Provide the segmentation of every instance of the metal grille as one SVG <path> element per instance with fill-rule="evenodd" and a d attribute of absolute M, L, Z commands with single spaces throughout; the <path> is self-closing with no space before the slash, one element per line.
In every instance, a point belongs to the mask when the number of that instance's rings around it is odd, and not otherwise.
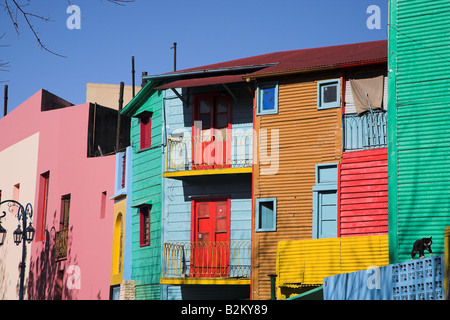
<path fill-rule="evenodd" d="M 227 167 L 237 168 L 242 167 L 250 167 L 252 164 L 252 133 L 242 133 L 234 134 L 228 135 L 204 135 L 199 137 L 195 136 L 168 138 L 167 145 L 167 154 L 166 165 L 167 171 L 182 171 L 187 170 L 213 168 L 215 169 Z"/>
<path fill-rule="evenodd" d="M 163 276 L 194 277 L 219 277 L 223 278 L 232 277 L 237 277 L 250 278 L 250 254 L 251 246 L 250 241 L 224 241 L 222 242 L 173 242 L 164 244 Z"/>
<path fill-rule="evenodd" d="M 360 150 L 385 147 L 387 146 L 387 114 L 383 111 L 370 111 L 360 116 L 353 114 L 347 114 L 343 115 L 343 138 L 344 150 Z"/>
<path fill-rule="evenodd" d="M 67 229 L 56 232 L 55 255 L 55 260 L 65 259 L 67 257 L 68 233 L 68 229 Z"/>

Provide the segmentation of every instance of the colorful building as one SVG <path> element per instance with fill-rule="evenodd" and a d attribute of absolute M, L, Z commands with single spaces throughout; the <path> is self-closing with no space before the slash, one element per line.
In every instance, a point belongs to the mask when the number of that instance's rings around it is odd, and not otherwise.
<path fill-rule="evenodd" d="M 0 182 L 1 195 L 21 200 L 27 192 L 35 208 L 33 223 L 37 232 L 30 251 L 28 290 L 28 299 L 135 299 L 139 300 L 208 299 L 255 299 L 285 298 L 319 286 L 324 277 L 365 268 L 367 263 L 385 265 L 387 261 L 388 210 L 387 123 L 387 41 L 364 43 L 278 52 L 157 75 L 145 76 L 146 84 L 121 112 L 122 118 L 119 132 L 117 110 L 100 106 L 111 97 L 76 106 L 42 90 L 0 121 L 6 124 L 0 130 L 10 130 L 21 121 L 27 129 L 3 140 L 0 145 L 0 159 L 22 158 L 26 149 L 34 152 L 26 160 L 31 172 L 4 169 L 6 178 Z M 6 281 L 0 284 L 8 296 L 14 297 L 14 284 Z M 10 241 L 1 248 L 8 257 L 15 255 Z M 14 230 L 9 218 L 5 217 L 1 222 L 9 230 Z M 332 259 L 324 252 L 332 252 L 340 258 Z M 9 279 L 19 279 L 12 270 Z M 350 255 L 362 258 L 352 262 Z"/>
<path fill-rule="evenodd" d="M 0 120 L 0 161 L 1 165 L 0 172 L 0 202 L 7 200 L 16 200 L 25 206 L 28 203 L 35 204 L 35 197 L 36 177 L 40 134 L 39 133 L 39 123 L 32 119 L 38 119 L 42 102 L 47 92 L 39 91 L 14 110 Z M 2 258 L 0 262 L 1 277 L 0 284 L 0 300 L 13 300 L 18 299 L 19 275 L 18 265 L 21 260 L 22 248 L 15 245 L 13 241 L 13 231 L 17 228 L 18 222 L 16 216 L 17 208 L 10 207 L 5 202 L 0 208 L 0 212 L 5 212 L 6 216 L 1 219 L 1 226 L 7 230 L 5 242 L 0 248 L 0 254 Z M 27 255 L 26 260 L 25 285 L 28 281 L 28 273 L 31 256 Z M 24 299 L 28 298 L 25 291 Z"/>
<path fill-rule="evenodd" d="M 448 22 L 450 5 L 447 1 L 416 1 L 390 0 L 389 5 L 390 11 L 388 36 L 389 46 L 389 93 L 389 105 L 388 109 L 389 135 L 388 151 L 389 157 L 389 220 L 390 262 L 396 263 L 411 259 L 410 255 L 414 242 L 419 239 L 432 237 L 433 243 L 433 255 L 444 254 L 444 228 L 450 224 L 448 192 L 450 179 L 447 164 L 449 160 L 449 144 L 450 134 L 448 130 L 449 112 L 449 83 L 447 58 L 450 38 L 440 29 Z"/>
<path fill-rule="evenodd" d="M 107 199 L 113 195 L 114 187 L 114 155 L 116 146 L 128 145 L 128 134 L 124 134 L 116 141 L 118 111 L 95 104 L 87 103 L 76 106 L 44 90 L 40 90 L 2 119 L 2 155 L 9 157 L 18 155 L 16 159 L 11 159 L 9 170 L 12 181 L 1 179 L 7 183 L 14 181 L 11 195 L 7 186 L 2 186 L 3 200 L 11 199 L 20 201 L 24 206 L 30 202 L 34 209 L 32 221 L 36 231 L 34 240 L 28 248 L 26 278 L 26 299 L 109 299 L 110 275 L 105 275 L 105 269 L 110 271 L 113 203 Z M 11 278 L 5 283 L 7 298 L 14 299 L 17 277 Z M 19 259 L 8 258 L 3 260 L 6 269 L 16 269 Z M 30 155 L 20 155 L 24 142 L 28 144 Z M 11 249 L 8 243 L 0 249 L 5 251 L 5 255 L 10 255 Z M 121 130 L 128 129 L 127 122 L 123 121 Z M 10 223 L 11 217 L 7 216 L 1 221 Z M 10 130 L 19 126 L 22 130 Z"/>
<path fill-rule="evenodd" d="M 371 42 L 301 50 L 279 54 L 275 65 L 244 76 L 257 83 L 255 129 L 259 140 L 253 174 L 253 191 L 254 223 L 252 238 L 252 299 L 269 299 L 273 294 L 275 284 L 284 297 L 300 292 L 318 284 L 299 281 L 282 282 L 276 267 L 278 242 L 313 239 L 333 239 L 337 237 L 387 234 L 386 198 L 387 184 L 386 176 L 378 175 L 378 170 L 385 175 L 387 171 L 386 151 L 364 149 L 386 147 L 384 111 L 374 110 L 382 108 L 384 79 L 386 73 L 387 51 L 387 41 Z M 368 92 L 371 108 L 366 108 L 359 116 L 354 112 L 355 88 L 349 89 L 350 82 Z M 382 166 L 371 175 L 361 175 L 373 170 L 370 165 Z M 376 127 L 378 141 L 373 140 L 373 133 L 369 128 Z M 371 193 L 377 188 L 383 189 L 384 197 L 377 193 Z M 295 269 L 299 262 L 293 259 L 290 267 Z M 267 154 L 271 155 L 273 161 L 266 161 Z M 382 207 L 379 212 L 370 210 L 377 207 Z"/>
<path fill-rule="evenodd" d="M 131 131 L 130 136 L 132 152 L 131 201 L 127 200 L 127 204 L 131 204 L 131 210 L 127 212 L 127 221 L 131 221 L 131 279 L 134 283 L 136 300 L 159 300 L 161 296 L 160 276 L 161 272 L 161 229 L 162 201 L 161 197 L 162 191 L 162 161 L 163 157 L 162 138 L 162 128 L 163 118 L 162 109 L 163 95 L 155 89 L 156 83 L 148 82 L 122 111 L 122 115 L 131 117 Z"/>
<path fill-rule="evenodd" d="M 41 112 L 39 119 L 41 126 L 39 132 L 40 136 L 36 191 L 36 200 L 34 222 L 37 232 L 30 251 L 31 256 L 28 292 L 30 299 L 109 299 L 109 288 L 110 276 L 105 274 L 105 270 L 110 270 L 113 208 L 113 204 L 109 199 L 114 193 L 114 177 L 117 119 L 117 110 L 112 109 L 89 103 L 73 106 Z M 126 146 L 129 140 L 125 137 L 118 145 Z"/>
<path fill-rule="evenodd" d="M 369 198 L 362 204 L 356 201 L 353 205 L 370 210 L 363 214 L 349 210 L 352 204 L 339 199 L 360 198 L 355 189 L 360 183 L 387 186 L 386 174 L 386 132 L 384 95 L 387 53 L 386 41 L 272 53 L 147 77 L 163 95 L 162 109 L 164 158 L 162 173 L 162 299 L 238 298 L 267 299 L 271 297 L 273 283 L 270 276 L 276 274 L 277 245 L 278 241 L 360 235 L 385 235 L 387 222 L 385 197 L 380 194 Z M 347 87 L 351 82 L 361 90 L 370 88 L 370 109 L 357 111 L 362 105 Z M 378 165 L 379 170 L 356 183 L 353 174 L 367 173 Z M 347 151 L 347 155 L 341 168 L 341 160 Z M 351 172 L 356 167 L 353 163 L 363 171 Z M 360 195 L 371 191 L 360 189 Z M 368 123 L 376 132 L 367 130 Z M 351 121 L 358 124 L 349 129 Z M 378 206 L 380 211 L 369 211 Z M 357 112 L 365 115 L 356 118 Z"/>
<path fill-rule="evenodd" d="M 252 142 L 252 92 L 243 80 L 231 83 L 208 83 L 210 79 L 204 79 L 204 84 L 195 85 L 199 79 L 192 76 L 182 84 L 176 80 L 159 87 L 165 89 L 164 112 L 165 116 L 166 152 L 163 186 L 164 209 L 163 214 L 163 267 L 161 281 L 163 288 L 163 299 L 241 299 L 250 297 L 251 189 Z M 182 101 L 174 92 L 182 93 Z"/>
<path fill-rule="evenodd" d="M 111 268 L 111 300 L 134 300 L 135 294 L 134 282 L 132 279 L 132 225 L 131 221 L 132 185 L 131 181 L 132 173 L 132 147 L 128 147 L 122 152 L 116 153 L 114 193 L 112 198 L 114 202 L 113 233 Z"/>
<path fill-rule="evenodd" d="M 162 142 L 164 154 L 162 161 L 162 232 L 161 236 L 162 272 L 159 280 L 162 285 L 162 299 L 241 299 L 250 297 L 251 203 L 251 184 L 253 136 L 253 87 L 245 82 L 242 75 L 249 71 L 261 69 L 246 59 L 242 61 L 234 61 L 158 75 L 143 78 L 151 81 L 162 94 Z M 146 170 L 152 170 L 153 166 L 148 166 Z"/>

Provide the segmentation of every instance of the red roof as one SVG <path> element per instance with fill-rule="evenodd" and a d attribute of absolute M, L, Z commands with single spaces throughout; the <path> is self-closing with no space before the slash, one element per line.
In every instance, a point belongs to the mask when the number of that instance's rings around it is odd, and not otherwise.
<path fill-rule="evenodd" d="M 241 73 L 237 75 L 230 75 L 211 77 L 201 78 L 187 79 L 174 81 L 164 85 L 158 86 L 157 89 L 181 88 L 192 87 L 211 85 L 231 83 L 236 82 L 240 82 L 244 81 Z"/>
<path fill-rule="evenodd" d="M 336 67 L 373 62 L 379 62 L 386 61 L 388 55 L 387 40 L 377 41 L 322 47 L 277 52 L 239 59 L 198 67 L 162 74 L 157 77 L 168 78 L 178 75 L 191 76 L 197 76 L 196 79 L 185 80 L 176 81 L 176 83 L 167 84 L 159 88 L 175 88 L 174 84 L 183 85 L 184 87 L 191 86 L 205 85 L 239 81 L 244 81 L 244 78 L 250 78 L 290 72 L 305 71 L 320 68 L 325 68 Z M 232 70 L 243 69 L 247 67 L 254 70 L 242 70 L 241 74 L 230 76 L 217 76 L 211 72 L 231 72 Z M 204 72 L 201 79 L 198 76 L 202 71 Z M 209 81 L 204 76 L 210 74 Z"/>
<path fill-rule="evenodd" d="M 280 52 L 278 55 L 279 64 L 254 72 L 250 75 L 257 75 L 270 74 L 291 71 L 296 71 L 328 67 L 340 66 L 363 63 L 387 60 L 388 51 L 387 46 L 387 40 L 378 41 L 317 48 L 305 49 L 286 52 Z"/>

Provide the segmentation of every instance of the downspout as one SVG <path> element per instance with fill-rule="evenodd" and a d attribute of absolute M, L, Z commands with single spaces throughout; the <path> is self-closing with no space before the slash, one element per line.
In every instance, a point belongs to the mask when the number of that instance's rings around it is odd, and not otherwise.
<path fill-rule="evenodd" d="M 259 140 L 254 136 L 259 134 L 255 132 L 256 110 L 256 89 L 252 92 L 250 87 L 249 90 L 253 96 L 253 105 L 252 109 L 253 113 L 253 121 L 252 154 L 252 178 L 251 187 L 252 191 L 251 200 L 251 225 L 250 256 L 250 300 L 252 299 L 253 293 L 253 258 L 254 250 L 253 246 L 254 240 L 255 220 L 254 218 L 255 208 L 254 201 L 255 203 L 254 190 L 254 177 L 255 171 L 254 173 L 255 168 L 254 164 L 257 159 L 257 153 L 255 152 L 256 148 L 256 144 Z"/>
<path fill-rule="evenodd" d="M 166 151 L 165 148 L 167 139 L 166 114 L 165 102 L 166 98 L 166 91 L 163 91 L 162 106 L 162 139 L 161 144 L 162 148 L 161 157 L 161 215 L 161 246 L 160 250 L 161 254 L 160 262 L 161 260 L 160 271 L 161 269 L 160 277 L 163 277 L 164 251 L 165 235 L 166 214 L 166 210 L 165 205 L 166 205 L 165 196 L 165 178 L 163 177 L 163 173 L 165 169 L 166 161 L 165 162 L 166 157 L 165 155 Z M 168 291 L 164 290 L 169 287 L 161 283 L 160 290 L 160 295 L 163 300 L 167 300 Z"/>

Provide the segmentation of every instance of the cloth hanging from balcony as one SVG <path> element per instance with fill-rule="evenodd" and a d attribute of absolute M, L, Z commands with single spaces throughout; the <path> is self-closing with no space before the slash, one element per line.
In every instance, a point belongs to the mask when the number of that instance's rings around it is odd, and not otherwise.
<path fill-rule="evenodd" d="M 382 109 L 383 107 L 384 75 L 377 76 L 360 78 L 350 78 L 350 83 L 352 91 L 355 106 L 357 114 L 359 115 L 369 110 Z"/>

